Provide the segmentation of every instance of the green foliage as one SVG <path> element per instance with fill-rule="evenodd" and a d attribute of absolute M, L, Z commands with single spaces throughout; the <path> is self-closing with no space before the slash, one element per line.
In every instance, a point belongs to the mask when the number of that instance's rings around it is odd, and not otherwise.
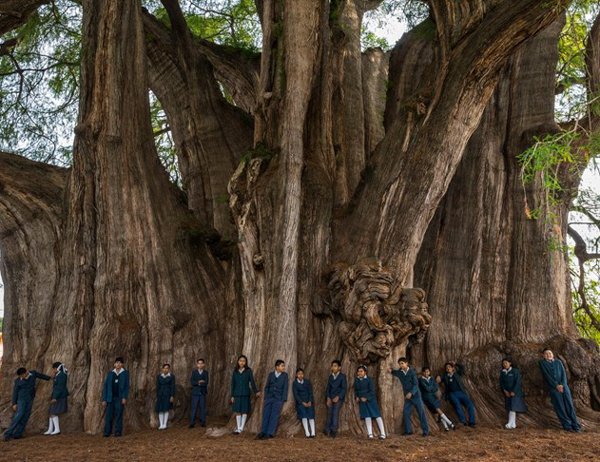
<path fill-rule="evenodd" d="M 579 276 L 578 264 L 575 257 L 571 254 L 570 263 L 573 284 L 572 297 L 574 319 L 577 327 L 580 333 L 583 337 L 591 339 L 595 341 L 600 345 L 600 329 L 597 328 L 597 322 L 600 321 L 600 262 L 597 260 L 590 261 L 585 263 L 586 280 L 583 289 L 583 295 L 585 298 L 585 304 L 583 303 L 582 294 L 578 291 L 577 283 Z M 596 326 L 592 320 L 591 319 L 596 319 Z"/>
<path fill-rule="evenodd" d="M 377 36 L 374 32 L 370 31 L 363 27 L 361 31 L 361 49 L 380 48 L 385 51 L 391 50 L 391 46 L 385 38 Z"/>

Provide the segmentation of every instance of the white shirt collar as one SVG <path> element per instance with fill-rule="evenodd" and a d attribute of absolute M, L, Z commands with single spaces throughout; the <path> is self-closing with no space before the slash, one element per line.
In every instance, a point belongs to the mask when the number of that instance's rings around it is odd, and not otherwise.
<path fill-rule="evenodd" d="M 116 374 L 117 376 L 124 371 L 125 371 L 125 368 L 121 368 L 120 371 L 117 371 L 115 367 L 112 372 Z"/>
<path fill-rule="evenodd" d="M 304 379 L 302 380 L 297 379 L 297 382 L 301 384 L 305 383 L 304 382 Z"/>
<path fill-rule="evenodd" d="M 426 376 L 422 376 L 422 378 L 428 381 L 431 379 L 431 376 L 427 377 Z"/>
<path fill-rule="evenodd" d="M 408 372 L 410 368 L 410 367 L 405 370 L 400 369 L 401 371 L 402 372 L 406 375 Z"/>
<path fill-rule="evenodd" d="M 277 371 L 275 371 L 275 374 L 276 378 L 279 378 L 282 373 Z"/>
<path fill-rule="evenodd" d="M 165 378 L 170 377 L 171 375 L 171 373 L 170 372 L 166 374 L 162 373 L 161 374 L 162 377 Z"/>
<path fill-rule="evenodd" d="M 506 373 L 510 372 L 512 369 L 512 367 L 507 368 L 509 369 L 503 369 L 503 372 Z"/>
<path fill-rule="evenodd" d="M 337 379 L 338 375 L 339 377 L 340 372 L 339 372 L 336 374 L 332 373 L 331 375 L 333 376 L 334 380 Z"/>

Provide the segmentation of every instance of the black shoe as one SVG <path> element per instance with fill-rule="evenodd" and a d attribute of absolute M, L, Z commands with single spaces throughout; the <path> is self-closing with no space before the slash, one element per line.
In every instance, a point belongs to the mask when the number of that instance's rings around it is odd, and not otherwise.
<path fill-rule="evenodd" d="M 201 422 L 200 425 L 200 427 L 206 427 L 206 423 L 205 422 Z"/>
<path fill-rule="evenodd" d="M 6 442 L 10 441 L 11 437 L 12 436 L 6 435 L 3 436 L 3 441 Z"/>
<path fill-rule="evenodd" d="M 256 437 L 257 440 L 261 440 L 265 439 L 266 435 L 265 434 L 261 432 L 262 433 L 258 433 Z"/>
<path fill-rule="evenodd" d="M 266 438 L 264 439 L 270 439 L 274 438 L 274 435 L 266 435 Z"/>
<path fill-rule="evenodd" d="M 475 428 L 476 426 L 476 424 L 474 423 L 469 423 L 468 426 L 472 428 Z"/>
<path fill-rule="evenodd" d="M 323 433 L 325 436 L 329 436 L 330 434 L 331 433 L 327 430 L 324 430 Z"/>
<path fill-rule="evenodd" d="M 105 434 L 107 433 L 103 434 L 103 438 L 104 436 L 106 438 L 112 436 L 109 434 Z"/>
<path fill-rule="evenodd" d="M 189 424 L 188 428 L 190 428 L 190 429 L 195 427 L 195 424 Z"/>
<path fill-rule="evenodd" d="M 310 438 L 316 438 L 316 435 L 312 435 L 310 436 L 308 437 Z"/>
<path fill-rule="evenodd" d="M 120 433 L 116 433 L 115 432 L 114 437 L 120 437 L 123 435 Z"/>
<path fill-rule="evenodd" d="M 17 440 L 24 438 L 21 436 L 13 436 L 12 439 Z"/>
<path fill-rule="evenodd" d="M 454 430 L 458 429 L 457 428 L 456 425 L 452 423 L 451 425 L 451 429 Z"/>
<path fill-rule="evenodd" d="M 330 437 L 332 438 L 336 438 L 337 434 L 337 432 L 335 431 L 331 431 L 329 434 Z"/>
<path fill-rule="evenodd" d="M 240 433 L 241 432 L 237 429 L 233 431 L 232 434 L 235 435 L 239 435 Z"/>

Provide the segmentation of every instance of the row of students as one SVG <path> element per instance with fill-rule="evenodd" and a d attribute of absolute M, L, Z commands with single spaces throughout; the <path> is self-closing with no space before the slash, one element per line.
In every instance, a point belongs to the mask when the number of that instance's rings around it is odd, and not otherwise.
<path fill-rule="evenodd" d="M 441 403 L 438 397 L 440 383 L 444 388 L 444 399 L 452 404 L 460 423 L 475 427 L 475 407 L 463 383 L 464 368 L 454 362 L 445 363 L 445 374 L 434 379 L 428 366 L 423 368 L 419 377 L 406 358 L 399 358 L 399 368 L 387 370 L 400 381 L 404 396 L 403 418 L 405 435 L 412 435 L 411 418 L 413 408 L 417 412 L 424 437 L 430 434 L 424 407 L 436 415 L 446 431 L 457 428 L 441 409 Z M 565 431 L 580 432 L 563 362 L 555 358 L 551 349 L 545 348 L 539 365 L 550 394 L 552 405 Z M 118 357 L 105 379 L 102 390 L 102 404 L 104 411 L 104 436 L 121 436 L 123 431 L 123 414 L 129 395 L 129 376 L 122 357 Z M 12 401 L 14 415 L 9 427 L 4 434 L 4 441 L 21 438 L 31 413 L 37 380 L 52 380 L 49 376 L 22 367 L 17 370 L 17 378 L 14 383 Z M 264 390 L 263 419 L 258 439 L 272 438 L 275 434 L 282 408 L 288 396 L 289 380 L 284 360 L 277 360 L 274 369 L 268 376 Z M 261 396 L 246 356 L 241 355 L 232 374 L 230 400 L 236 419 L 235 435 L 242 433 L 251 410 L 251 396 Z M 360 417 L 364 422 L 368 437 L 373 438 L 373 419 L 376 422 L 381 440 L 387 437 L 376 395 L 375 386 L 365 366 L 358 366 L 354 383 L 354 392 Z M 521 372 L 512 363 L 511 358 L 503 358 L 499 384 L 504 396 L 508 419 L 505 429 L 516 429 L 516 415 L 528 411 L 523 396 Z M 337 435 L 340 410 L 346 398 L 348 385 L 346 377 L 341 371 L 341 361 L 333 360 L 326 388 L 327 418 L 324 433 L 333 438 Z M 292 387 L 297 417 L 301 421 L 306 438 L 314 438 L 316 434 L 314 396 L 311 382 L 305 377 L 304 369 L 298 368 Z M 48 429 L 44 435 L 60 435 L 59 415 L 68 411 L 68 371 L 62 363 L 56 361 L 53 365 L 53 385 L 50 400 Z M 198 359 L 190 378 L 192 393 L 190 428 L 194 427 L 198 416 L 202 427 L 206 425 L 206 399 L 210 377 L 203 359 Z M 169 364 L 163 364 L 161 372 L 157 377 L 155 410 L 159 417 L 159 430 L 167 429 L 169 412 L 173 406 L 176 387 L 176 381 Z"/>

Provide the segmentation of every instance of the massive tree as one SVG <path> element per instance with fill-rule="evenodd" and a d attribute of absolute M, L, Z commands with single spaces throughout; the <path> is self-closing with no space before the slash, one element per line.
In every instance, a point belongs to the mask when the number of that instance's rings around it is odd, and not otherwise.
<path fill-rule="evenodd" d="M 57 359 L 71 366 L 72 406 L 68 426 L 97 432 L 102 414 L 99 399 L 103 376 L 116 355 L 126 356 L 134 390 L 127 418 L 135 428 L 153 423 L 153 378 L 161 362 L 170 361 L 180 382 L 179 413 L 185 411 L 188 371 L 197 356 L 205 356 L 213 376 L 209 407 L 214 414 L 226 414 L 229 377 L 237 354 L 246 353 L 261 382 L 277 357 L 305 369 L 321 395 L 330 361 L 340 357 L 349 375 L 360 362 L 371 366 L 389 429 L 399 424 L 402 397 L 387 370 L 401 354 L 440 369 L 446 359 L 462 359 L 470 368 L 469 380 L 483 422 L 496 423 L 504 416 L 496 387 L 499 359 L 508 353 L 527 367 L 527 388 L 533 396 L 531 423 L 548 424 L 548 414 L 534 362 L 542 345 L 552 345 L 567 363 L 585 425 L 600 420 L 600 360 L 597 347 L 578 338 L 572 318 L 567 265 L 559 244 L 566 240 L 566 215 L 579 181 L 578 172 L 562 171 L 567 189 L 559 203 L 545 204 L 555 220 L 530 220 L 524 204 L 544 205 L 543 183 L 538 179 L 524 186 L 518 156 L 537 136 L 556 131 L 554 112 L 556 46 L 567 1 L 510 0 L 428 1 L 429 18 L 407 33 L 389 55 L 379 50 L 360 51 L 362 16 L 382 2 L 375 0 L 257 0 L 262 33 L 261 54 L 250 54 L 195 37 L 178 0 L 162 0 L 166 17 L 159 21 L 137 1 L 84 0 L 79 107 L 71 168 L 63 169 L 0 153 L 0 245 L 6 293 L 5 345 L 1 389 L 2 420 L 7 420 L 12 371 L 18 365 L 46 369 Z M 169 120 L 181 172 L 181 187 L 171 182 L 159 160 L 150 124 L 149 89 L 156 95 Z M 19 26 L 43 1 L 0 7 L 2 33 Z M 590 35 L 588 58 L 591 82 L 597 82 L 599 36 Z M 360 430 L 352 402 L 343 408 L 343 429 Z M 288 404 L 281 427 L 286 434 L 298 429 Z M 249 423 L 256 429 L 258 410 Z M 46 412 L 39 401 L 35 412 Z"/>

